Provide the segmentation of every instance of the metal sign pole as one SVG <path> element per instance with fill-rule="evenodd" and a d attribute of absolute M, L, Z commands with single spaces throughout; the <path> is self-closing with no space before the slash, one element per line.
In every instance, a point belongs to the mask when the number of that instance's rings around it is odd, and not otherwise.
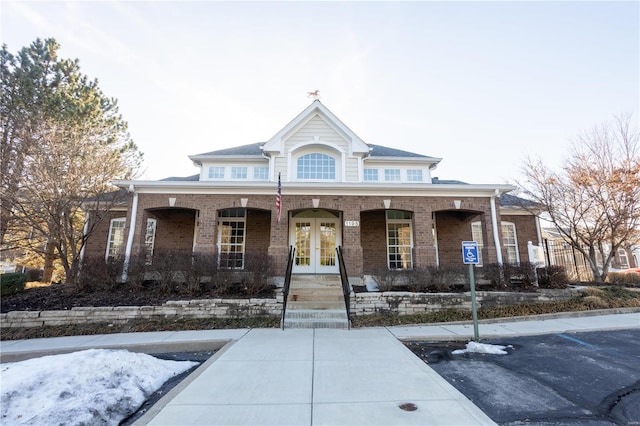
<path fill-rule="evenodd" d="M 469 264 L 469 270 L 470 284 L 472 307 L 472 312 L 474 331 L 474 341 L 479 342 L 478 318 L 477 313 L 477 308 L 475 290 L 474 268 L 474 264 Z"/>

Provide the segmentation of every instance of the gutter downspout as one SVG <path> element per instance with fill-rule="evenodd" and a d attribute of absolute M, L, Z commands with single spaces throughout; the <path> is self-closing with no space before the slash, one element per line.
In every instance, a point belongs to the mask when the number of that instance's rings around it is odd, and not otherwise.
<path fill-rule="evenodd" d="M 492 196 L 491 196 L 490 200 L 491 214 L 493 231 L 494 243 L 496 248 L 497 264 L 503 264 L 503 260 L 502 255 L 498 229 L 495 199 L 499 195 L 499 191 L 497 188 Z"/>
<path fill-rule="evenodd" d="M 129 192 L 133 192 L 132 212 L 131 215 L 129 232 L 125 252 L 125 256 L 122 275 L 122 281 L 126 283 L 128 276 L 128 268 L 130 260 L 133 242 L 135 231 L 135 227 L 137 216 L 138 198 L 138 194 L 135 190 L 134 186 L 130 184 L 129 188 Z"/>

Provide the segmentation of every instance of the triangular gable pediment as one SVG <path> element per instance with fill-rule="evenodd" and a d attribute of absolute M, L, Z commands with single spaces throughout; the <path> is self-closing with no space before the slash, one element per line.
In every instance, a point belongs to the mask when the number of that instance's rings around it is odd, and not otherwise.
<path fill-rule="evenodd" d="M 320 118 L 350 145 L 349 153 L 369 153 L 370 147 L 352 131 L 328 109 L 318 100 L 316 100 L 311 104 L 283 128 L 265 143 L 263 147 L 263 152 L 269 152 L 284 153 L 284 144 L 287 139 L 301 129 L 316 117 Z"/>

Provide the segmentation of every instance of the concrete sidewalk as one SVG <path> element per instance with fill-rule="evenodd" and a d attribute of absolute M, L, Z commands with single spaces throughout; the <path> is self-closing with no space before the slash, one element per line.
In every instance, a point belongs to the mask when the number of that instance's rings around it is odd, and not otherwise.
<path fill-rule="evenodd" d="M 495 424 L 484 413 L 413 354 L 398 340 L 469 340 L 473 335 L 473 325 L 468 323 L 408 326 L 334 330 L 324 329 L 306 330 L 253 329 L 139 333 L 68 337 L 0 342 L 3 360 L 23 356 L 101 347 L 114 347 L 142 350 L 146 348 L 202 348 L 216 344 L 223 348 L 153 407 L 135 424 L 170 425 L 359 425 L 381 425 L 396 424 L 419 425 L 460 425 Z M 603 315 L 568 314 L 534 317 L 519 320 L 483 321 L 479 327 L 481 340 L 498 337 L 601 330 L 640 328 L 640 311 Z M 401 404 L 413 404 L 418 408 L 412 412 L 400 408 Z"/>

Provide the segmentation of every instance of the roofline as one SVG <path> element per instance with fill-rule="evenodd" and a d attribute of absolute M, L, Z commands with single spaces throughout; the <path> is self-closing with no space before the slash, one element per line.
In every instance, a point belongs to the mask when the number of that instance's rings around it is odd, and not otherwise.
<path fill-rule="evenodd" d="M 396 184 L 374 183 L 370 184 L 361 182 L 348 183 L 342 182 L 333 182 L 329 184 L 322 182 L 282 182 L 282 195 L 335 195 L 358 196 L 366 195 L 373 196 L 428 196 L 493 197 L 497 190 L 499 195 L 513 190 L 517 188 L 510 185 L 478 184 L 414 184 L 408 183 Z M 196 194 L 274 195 L 276 191 L 275 181 L 260 182 L 254 182 L 249 186 L 244 182 L 216 181 L 149 181 L 120 180 L 112 182 L 114 185 L 141 193 Z"/>

